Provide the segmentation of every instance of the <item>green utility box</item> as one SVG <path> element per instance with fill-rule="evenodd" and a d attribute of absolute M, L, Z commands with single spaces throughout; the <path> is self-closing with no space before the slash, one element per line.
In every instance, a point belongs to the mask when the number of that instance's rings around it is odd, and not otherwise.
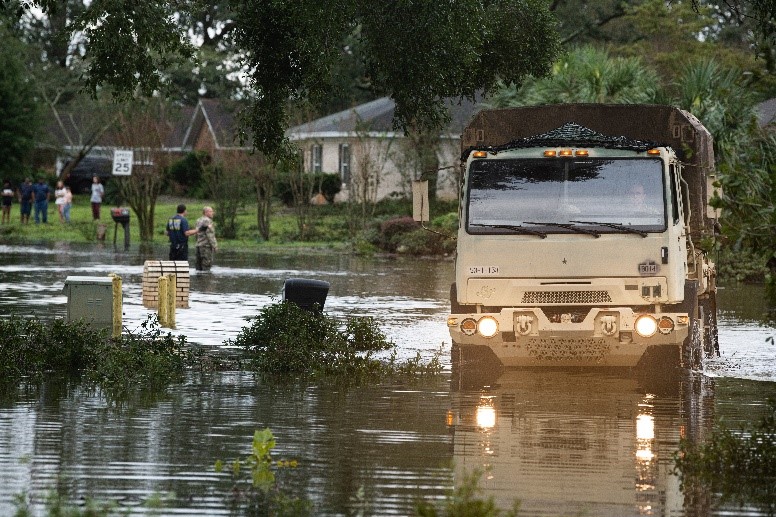
<path fill-rule="evenodd" d="M 113 277 L 79 276 L 68 276 L 65 281 L 64 290 L 68 299 L 66 321 L 74 321 L 82 319 L 96 328 L 114 329 L 114 281 Z M 120 322 L 121 315 L 120 311 L 118 317 Z M 119 292 L 121 288 L 119 283 Z"/>

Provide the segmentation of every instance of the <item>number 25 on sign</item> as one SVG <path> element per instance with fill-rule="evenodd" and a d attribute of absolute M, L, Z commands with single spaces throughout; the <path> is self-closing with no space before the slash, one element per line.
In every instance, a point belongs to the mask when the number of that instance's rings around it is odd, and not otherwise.
<path fill-rule="evenodd" d="M 133 150 L 115 150 L 113 155 L 112 172 L 114 176 L 127 176 L 131 175 L 133 162 Z"/>

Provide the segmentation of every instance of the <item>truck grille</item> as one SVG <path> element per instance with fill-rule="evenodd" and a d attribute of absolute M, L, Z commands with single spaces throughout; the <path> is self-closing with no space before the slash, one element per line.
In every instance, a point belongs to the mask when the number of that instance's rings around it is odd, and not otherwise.
<path fill-rule="evenodd" d="M 608 303 L 612 301 L 608 291 L 527 291 L 523 293 L 522 304 L 585 304 Z"/>
<path fill-rule="evenodd" d="M 526 345 L 526 349 L 531 356 L 537 359 L 545 361 L 562 361 L 575 360 L 591 362 L 601 362 L 610 352 L 610 346 L 605 340 L 593 338 L 572 339 L 554 338 L 547 339 L 539 338 L 528 339 Z"/>

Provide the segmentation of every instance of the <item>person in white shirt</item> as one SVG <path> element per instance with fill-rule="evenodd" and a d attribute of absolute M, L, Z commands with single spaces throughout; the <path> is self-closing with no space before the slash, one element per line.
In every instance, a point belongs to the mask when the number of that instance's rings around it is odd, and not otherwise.
<path fill-rule="evenodd" d="M 103 199 L 105 191 L 103 186 L 100 181 L 99 177 L 95 175 L 93 178 L 93 182 L 91 188 L 91 196 L 90 200 L 92 209 L 93 220 L 100 220 L 100 209 Z"/>

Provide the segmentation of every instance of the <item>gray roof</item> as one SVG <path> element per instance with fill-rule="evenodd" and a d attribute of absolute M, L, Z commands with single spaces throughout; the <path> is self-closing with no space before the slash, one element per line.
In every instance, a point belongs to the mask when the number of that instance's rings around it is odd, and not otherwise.
<path fill-rule="evenodd" d="M 377 132 L 390 132 L 394 130 L 393 123 L 395 108 L 395 103 L 390 97 L 383 97 L 376 100 L 366 103 L 290 128 L 286 134 L 290 136 L 317 133 L 351 133 L 358 130 Z M 475 102 L 467 99 L 460 100 L 448 100 L 446 103 L 451 116 L 451 120 L 446 132 L 457 135 L 461 134 L 463 130 L 475 113 L 479 111 L 479 98 Z"/>

